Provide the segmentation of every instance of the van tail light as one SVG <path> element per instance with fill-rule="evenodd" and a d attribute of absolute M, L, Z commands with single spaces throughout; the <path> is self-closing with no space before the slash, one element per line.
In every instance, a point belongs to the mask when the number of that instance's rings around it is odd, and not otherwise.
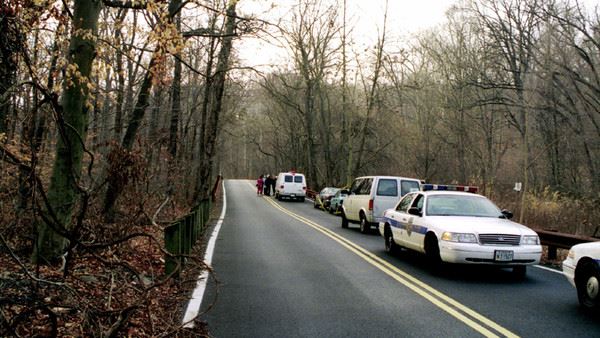
<path fill-rule="evenodd" d="M 304 186 L 303 189 L 304 190 L 308 189 Z"/>
<path fill-rule="evenodd" d="M 369 202 L 368 206 L 368 210 L 373 210 L 373 199 L 370 199 Z"/>
<path fill-rule="evenodd" d="M 282 185 L 281 184 L 280 189 L 284 189 L 284 185 Z"/>

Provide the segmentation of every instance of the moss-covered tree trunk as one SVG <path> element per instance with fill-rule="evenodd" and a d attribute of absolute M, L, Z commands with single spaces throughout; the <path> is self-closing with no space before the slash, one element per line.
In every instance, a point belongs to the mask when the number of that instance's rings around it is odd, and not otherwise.
<path fill-rule="evenodd" d="M 76 0 L 74 6 L 71 39 L 68 54 L 69 61 L 62 99 L 62 123 L 59 123 L 60 132 L 56 148 L 56 155 L 49 189 L 47 194 L 52 212 L 47 214 L 54 214 L 55 218 L 51 217 L 51 222 L 43 222 L 39 224 L 34 256 L 34 260 L 53 261 L 63 253 L 68 241 L 58 230 L 69 230 L 71 226 L 71 218 L 78 195 L 78 186 L 82 165 L 83 149 L 86 138 L 86 126 L 88 122 L 88 109 L 86 103 L 88 99 L 90 75 L 96 51 L 97 24 L 102 3 L 98 0 Z"/>

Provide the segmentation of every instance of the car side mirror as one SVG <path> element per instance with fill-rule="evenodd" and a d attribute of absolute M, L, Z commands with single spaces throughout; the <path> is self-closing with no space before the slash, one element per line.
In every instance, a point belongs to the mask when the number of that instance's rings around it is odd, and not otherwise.
<path fill-rule="evenodd" d="M 349 193 L 349 191 L 344 189 L 345 190 L 341 190 L 340 194 L 343 194 L 348 195 Z"/>
<path fill-rule="evenodd" d="M 422 213 L 420 209 L 416 207 L 410 207 L 408 210 L 408 212 L 409 214 L 421 217 L 422 215 Z"/>
<path fill-rule="evenodd" d="M 503 216 L 507 219 L 511 219 L 513 217 L 513 213 L 505 209 L 504 208 L 501 212 Z"/>

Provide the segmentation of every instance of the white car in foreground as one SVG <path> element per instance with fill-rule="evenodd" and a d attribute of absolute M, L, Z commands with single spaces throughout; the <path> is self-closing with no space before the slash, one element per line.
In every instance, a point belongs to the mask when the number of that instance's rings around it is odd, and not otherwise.
<path fill-rule="evenodd" d="M 522 277 L 526 275 L 526 265 L 539 264 L 542 249 L 537 233 L 525 226 L 508 220 L 513 216 L 510 212 L 502 211 L 484 196 L 476 194 L 476 187 L 470 187 L 424 184 L 421 191 L 409 193 L 400 200 L 394 208 L 385 211 L 383 221 L 379 223 L 379 232 L 385 238 L 385 251 L 392 252 L 398 246 L 425 253 L 432 262 L 437 263 L 441 262 L 471 264 L 481 264 L 505 267 L 512 267 L 515 274 Z"/>
<path fill-rule="evenodd" d="M 587 309 L 596 311 L 600 310 L 600 242 L 587 243 L 574 245 L 570 250 L 568 256 L 563 262 L 563 273 L 572 285 L 576 287 L 579 303 Z"/>

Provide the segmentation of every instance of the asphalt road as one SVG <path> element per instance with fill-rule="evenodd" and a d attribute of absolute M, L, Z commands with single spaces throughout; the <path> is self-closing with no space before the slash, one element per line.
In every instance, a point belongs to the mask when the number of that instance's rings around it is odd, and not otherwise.
<path fill-rule="evenodd" d="M 281 337 L 298 336 L 321 337 L 428 337 L 514 336 L 531 337 L 600 337 L 600 318 L 580 311 L 575 291 L 561 274 L 530 266 L 525 280 L 516 280 L 509 270 L 485 268 L 474 266 L 450 266 L 440 273 L 430 269 L 421 255 L 404 251 L 393 256 L 385 253 L 383 240 L 376 231 L 369 235 L 360 234 L 356 225 L 342 230 L 340 218 L 314 208 L 310 202 L 278 202 L 272 198 L 256 196 L 253 183 L 243 180 L 228 180 L 225 184 L 227 195 L 227 212 L 217 241 L 213 259 L 213 275 L 217 282 L 210 280 L 201 310 L 211 309 L 202 316 L 214 337 Z"/>

